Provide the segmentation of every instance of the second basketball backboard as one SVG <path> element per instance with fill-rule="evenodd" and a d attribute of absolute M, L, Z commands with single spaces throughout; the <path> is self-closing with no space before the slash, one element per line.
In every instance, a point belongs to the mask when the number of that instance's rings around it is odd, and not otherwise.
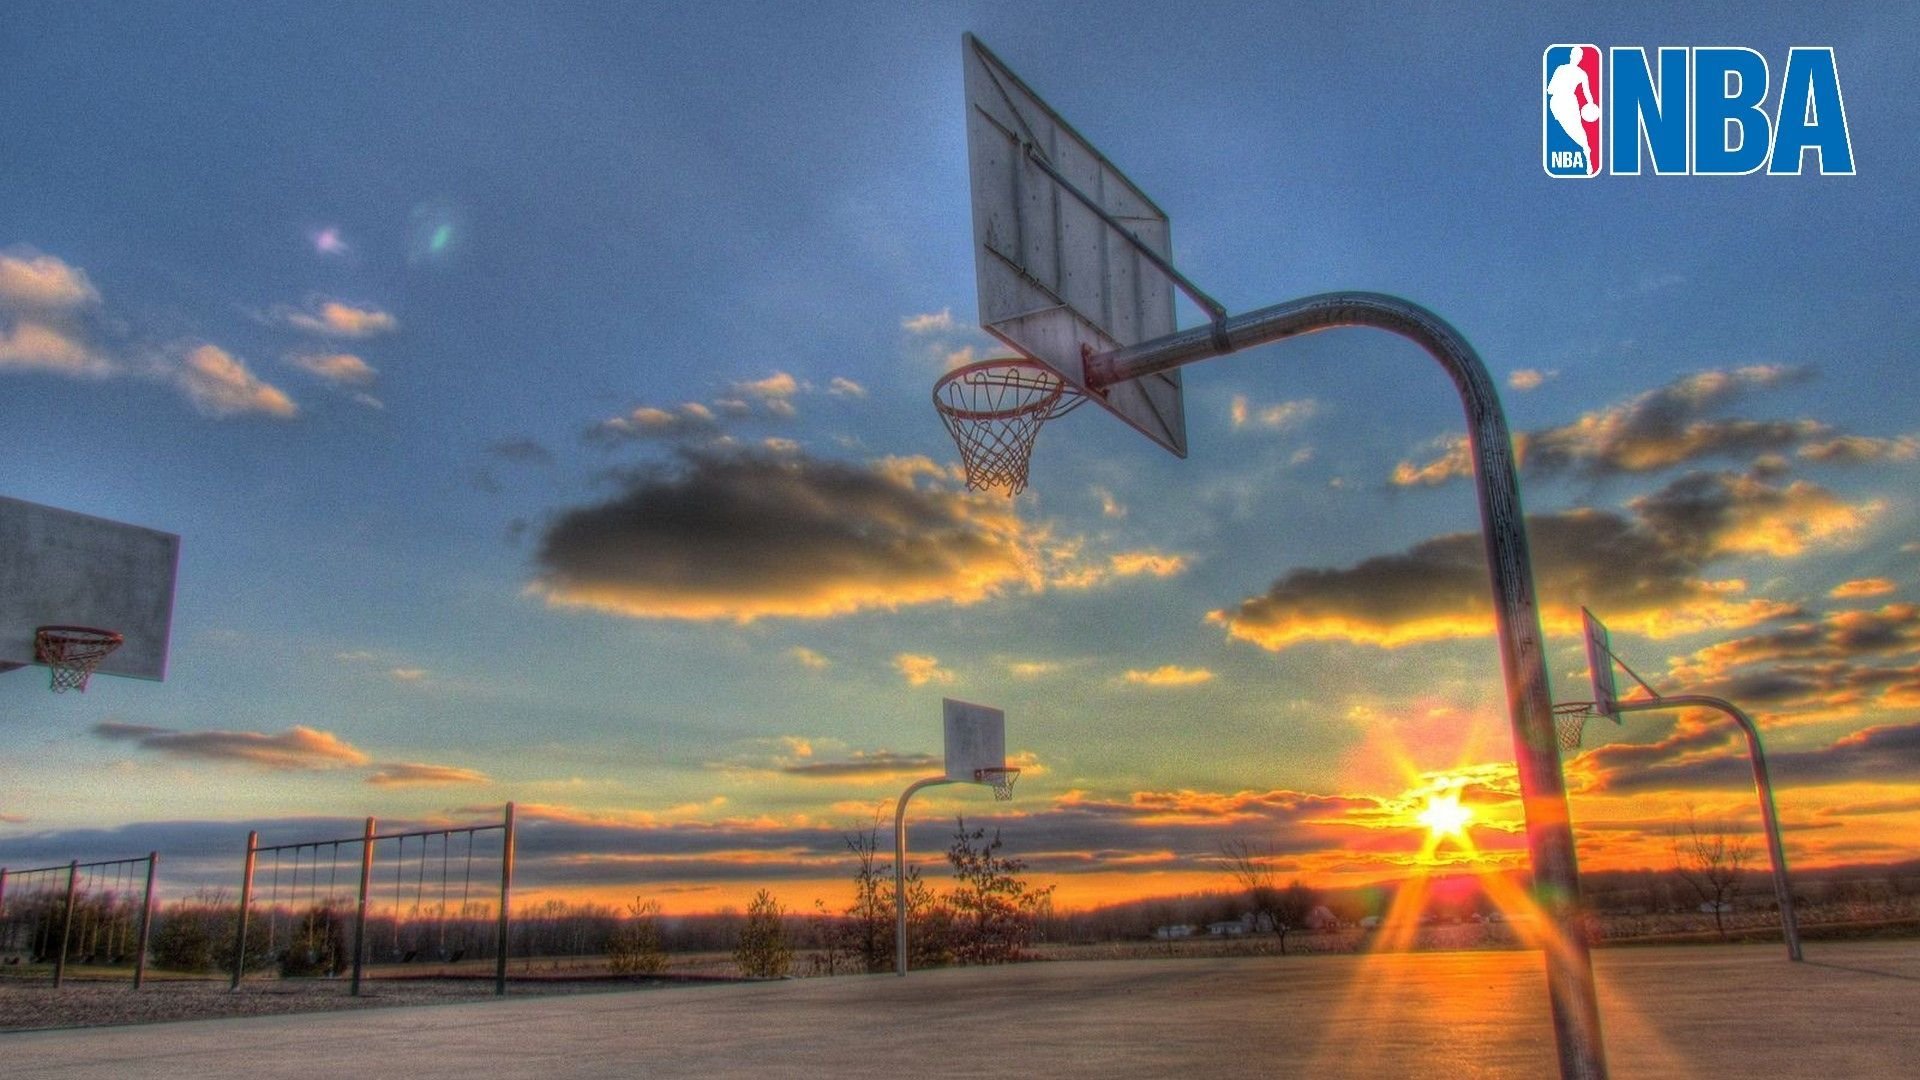
<path fill-rule="evenodd" d="M 44 626 L 94 627 L 120 634 L 124 643 L 101 662 L 97 673 L 157 680 L 165 678 L 180 540 L 177 535 L 12 498 L 0 497 L 0 671 L 40 662 L 35 649 L 36 630 Z"/>
<path fill-rule="evenodd" d="M 1082 358 L 1174 333 L 1174 283 L 1139 250 L 1142 246 L 1166 260 L 1171 254 L 1170 223 L 1162 210 L 973 36 L 965 35 L 963 49 L 979 318 L 983 329 L 1026 356 L 1052 368 L 1064 380 L 1179 457 L 1186 453 L 1182 389 L 1177 370 L 1088 391 Z"/>
<path fill-rule="evenodd" d="M 1614 661 L 1607 629 L 1588 609 L 1582 608 L 1586 655 L 1593 698 L 1592 708 L 1594 713 L 1608 717 L 1619 723 L 1620 719 L 1617 707 L 1618 693 L 1614 673 Z"/>
<path fill-rule="evenodd" d="M 950 699 L 942 699 L 946 775 L 949 780 L 961 782 L 978 782 L 983 772 L 1003 770 L 1005 766 L 1005 714 L 1001 709 Z"/>

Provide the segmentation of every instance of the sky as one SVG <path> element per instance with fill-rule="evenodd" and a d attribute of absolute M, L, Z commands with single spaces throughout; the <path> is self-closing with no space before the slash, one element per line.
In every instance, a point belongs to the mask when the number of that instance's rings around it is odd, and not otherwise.
<path fill-rule="evenodd" d="M 38 668 L 0 674 L 0 863 L 33 866 L 161 851 L 172 888 L 233 880 L 248 829 L 270 844 L 356 835 L 365 816 L 407 825 L 485 821 L 518 804 L 525 895 L 660 898 L 670 912 L 734 904 L 764 885 L 798 908 L 848 893 L 844 834 L 870 828 L 911 780 L 940 772 L 942 697 L 1004 708 L 1016 800 L 957 785 L 916 796 L 911 847 L 936 858 L 957 815 L 995 827 L 1063 907 L 1228 886 L 1221 845 L 1253 843 L 1282 876 L 1334 888 L 1430 869 L 1524 866 L 1517 788 L 1461 412 L 1447 377 L 1416 347 L 1372 330 L 1333 331 L 1187 367 L 1185 461 L 1091 408 L 1044 427 L 1025 494 L 968 493 L 928 393 L 943 370 L 1006 351 L 977 327 L 960 36 L 973 32 L 1169 213 L 1175 264 L 1235 313 L 1334 288 L 1390 291 L 1435 310 L 1471 340 L 1497 381 L 1517 445 L 1555 700 L 1587 698 L 1577 612 L 1586 604 L 1612 627 L 1615 651 L 1656 689 L 1736 699 L 1764 728 L 1793 866 L 1913 859 L 1920 830 L 1920 381 L 1913 373 L 1920 28 L 1894 5 L 1485 5 L 1465 14 L 1417 5 L 711 4 L 671 11 L 617 4 L 208 4 L 123 7 L 8 2 L 0 11 L 0 494 L 177 533 L 183 538 L 167 679 L 98 678 L 85 694 L 50 695 Z M 1832 47 L 1857 174 L 1548 178 L 1542 166 L 1542 50 L 1556 43 L 1748 46 L 1770 62 L 1772 114 L 1789 46 Z M 1583 868 L 1665 867 L 1687 816 L 1733 830 L 1758 828 L 1743 748 L 1723 717 L 1676 710 L 1595 722 L 1564 766 Z M 1474 810 L 1464 832 L 1435 837 L 1415 819 L 1436 795 Z"/>

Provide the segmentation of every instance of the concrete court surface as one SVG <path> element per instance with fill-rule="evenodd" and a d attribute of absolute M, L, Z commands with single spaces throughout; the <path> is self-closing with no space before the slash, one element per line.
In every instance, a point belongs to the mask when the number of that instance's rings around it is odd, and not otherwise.
<path fill-rule="evenodd" d="M 1059 962 L 914 973 L 527 998 L 450 1005 L 0 1035 L 0 1073 L 10 1077 L 551 1077 L 1265 1077 L 1552 1077 L 1556 1071 L 1544 993 L 1543 958 L 1536 952 L 1464 952 L 1364 956 Z M 1920 941 L 1809 944 L 1807 964 L 1790 964 L 1778 946 L 1613 949 L 1595 953 L 1613 1077 L 1920 1077 Z"/>

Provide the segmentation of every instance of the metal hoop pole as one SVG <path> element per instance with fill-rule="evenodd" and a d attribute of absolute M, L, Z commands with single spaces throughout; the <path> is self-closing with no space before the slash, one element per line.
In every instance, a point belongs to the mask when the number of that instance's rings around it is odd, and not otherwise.
<path fill-rule="evenodd" d="M 906 835 L 904 824 L 904 816 L 908 802 L 915 793 L 924 788 L 957 782 L 943 776 L 921 779 L 908 786 L 897 802 L 895 820 L 895 851 L 894 870 L 896 902 L 896 973 L 904 977 L 908 971 L 907 908 L 905 890 Z"/>
<path fill-rule="evenodd" d="M 366 928 L 369 891 L 373 869 L 376 828 L 376 818 L 368 817 L 365 821 L 360 881 L 358 889 L 357 909 L 354 933 L 350 989 L 350 995 L 358 996 L 361 988 L 366 950 Z"/>
<path fill-rule="evenodd" d="M 158 851 L 150 851 L 147 861 L 147 871 L 140 916 L 133 989 L 138 990 L 142 986 L 146 969 L 152 914 L 153 889 L 157 867 Z"/>
<path fill-rule="evenodd" d="M 229 990 L 237 990 L 243 977 L 249 908 L 256 865 L 258 842 L 258 831 L 249 831 L 247 841 L 237 923 L 236 952 Z"/>
<path fill-rule="evenodd" d="M 1495 615 L 1537 898 L 1555 921 L 1559 942 L 1547 951 L 1548 986 L 1562 1080 L 1598 1080 L 1608 1075 L 1589 948 L 1580 924 L 1577 862 L 1551 706 L 1541 631 L 1511 438 L 1491 375 L 1464 337 L 1434 313 L 1399 297 L 1368 292 L 1335 292 L 1299 299 L 1087 358 L 1085 381 L 1096 392 L 1121 381 L 1173 369 L 1195 361 L 1314 332 L 1344 327 L 1371 327 L 1392 332 L 1423 347 L 1454 381 L 1465 410 L 1495 605 Z"/>
<path fill-rule="evenodd" d="M 515 804 L 509 801 L 505 807 L 503 827 L 502 871 L 497 931 L 498 945 L 495 976 L 495 992 L 498 997 L 506 994 L 509 936 L 510 928 L 509 907 L 514 865 L 515 845 Z"/>
<path fill-rule="evenodd" d="M 58 989 L 62 985 L 72 927 L 72 917 L 76 890 L 78 863 L 76 859 L 69 864 L 65 897 L 61 939 L 56 957 L 53 980 L 54 989 Z"/>
<path fill-rule="evenodd" d="M 1650 700 L 1623 701 L 1616 704 L 1616 711 L 1624 713 L 1690 707 L 1715 709 L 1734 719 L 1746 736 L 1757 795 L 1768 844 L 1773 879 L 1782 922 L 1783 936 L 1790 961 L 1798 962 L 1803 959 L 1786 860 L 1774 803 L 1773 791 L 1757 725 L 1744 711 L 1726 700 L 1706 695 L 1673 695 Z"/>

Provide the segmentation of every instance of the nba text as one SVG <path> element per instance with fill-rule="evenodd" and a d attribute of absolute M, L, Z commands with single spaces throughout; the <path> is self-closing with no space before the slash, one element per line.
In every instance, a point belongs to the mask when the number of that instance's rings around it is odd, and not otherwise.
<path fill-rule="evenodd" d="M 1746 47 L 1660 47 L 1651 59 L 1642 47 L 1607 48 L 1604 76 L 1597 46 L 1549 45 L 1543 57 L 1543 167 L 1550 177 L 1589 177 L 1599 174 L 1603 162 L 1613 175 L 1638 175 L 1648 168 L 1657 175 L 1800 175 L 1809 168 L 1818 175 L 1854 175 L 1854 157 L 1834 51 L 1827 47 L 1790 47 L 1775 97 L 1768 58 Z"/>

